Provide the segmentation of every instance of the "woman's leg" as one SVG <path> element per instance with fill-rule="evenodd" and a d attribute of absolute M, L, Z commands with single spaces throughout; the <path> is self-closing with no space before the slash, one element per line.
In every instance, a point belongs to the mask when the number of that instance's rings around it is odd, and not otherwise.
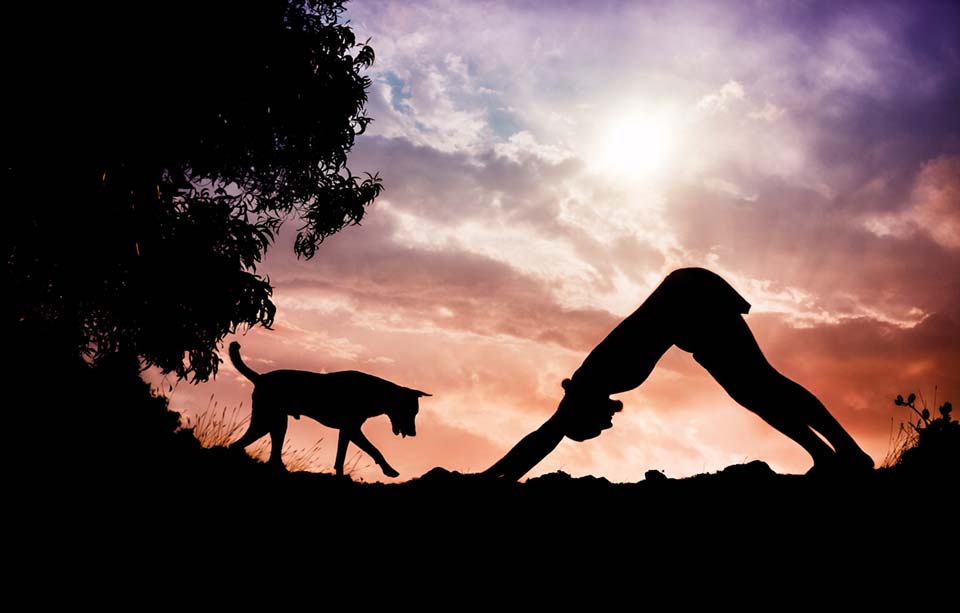
<path fill-rule="evenodd" d="M 734 400 L 759 416 L 772 426 L 799 444 L 813 457 L 815 464 L 831 464 L 839 461 L 847 465 L 867 468 L 873 466 L 872 460 L 859 447 L 815 395 L 777 371 L 766 359 L 747 325 L 739 315 L 713 318 L 694 340 L 694 357 L 720 384 Z M 833 448 L 825 443 L 813 430 L 823 435 Z"/>

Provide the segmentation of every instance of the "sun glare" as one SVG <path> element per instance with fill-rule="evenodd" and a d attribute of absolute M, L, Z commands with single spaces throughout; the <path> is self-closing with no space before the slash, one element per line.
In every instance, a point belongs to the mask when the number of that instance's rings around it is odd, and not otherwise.
<path fill-rule="evenodd" d="M 669 120 L 666 116 L 636 114 L 619 118 L 609 123 L 602 134 L 597 147 L 598 153 L 593 163 L 598 170 L 615 178 L 626 179 L 646 177 L 661 170 L 673 146 L 673 135 Z"/>

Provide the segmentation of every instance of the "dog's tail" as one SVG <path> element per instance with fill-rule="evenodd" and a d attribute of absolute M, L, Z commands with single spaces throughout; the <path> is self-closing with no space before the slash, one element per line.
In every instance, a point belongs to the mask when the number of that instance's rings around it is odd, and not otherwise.
<path fill-rule="evenodd" d="M 229 344 L 229 356 L 234 367 L 243 375 L 254 383 L 258 381 L 260 375 L 245 364 L 241 358 L 240 353 L 240 344 L 234 341 Z"/>

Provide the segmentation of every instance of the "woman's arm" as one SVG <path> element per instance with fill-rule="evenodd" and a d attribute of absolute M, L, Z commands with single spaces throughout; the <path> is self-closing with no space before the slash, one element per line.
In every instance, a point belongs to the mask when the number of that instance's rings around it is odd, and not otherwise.
<path fill-rule="evenodd" d="M 482 474 L 494 477 L 500 477 L 511 480 L 518 480 L 558 446 L 564 436 L 564 429 L 561 424 L 560 412 L 559 410 L 539 428 L 522 439 L 500 460 Z"/>

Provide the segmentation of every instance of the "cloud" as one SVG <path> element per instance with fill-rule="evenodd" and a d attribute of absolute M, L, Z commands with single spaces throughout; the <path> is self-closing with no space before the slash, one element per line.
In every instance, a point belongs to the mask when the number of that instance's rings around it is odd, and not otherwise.
<path fill-rule="evenodd" d="M 714 114 L 721 113 L 728 110 L 736 101 L 740 101 L 744 99 L 746 95 L 743 85 L 737 81 L 730 79 L 715 92 L 705 95 L 697 101 L 696 108 L 701 111 L 708 114 Z"/>
<path fill-rule="evenodd" d="M 912 207 L 907 214 L 917 226 L 939 244 L 948 249 L 960 251 L 960 156 L 940 158 L 925 165 L 917 181 Z"/>
<path fill-rule="evenodd" d="M 760 120 L 772 123 L 780 119 L 786 113 L 785 109 L 767 101 L 761 108 L 749 112 L 748 115 L 751 119 Z"/>
<path fill-rule="evenodd" d="M 603 307 L 604 296 L 613 290 L 612 279 L 620 268 L 629 279 L 649 275 L 653 266 L 657 277 L 666 262 L 661 252 L 669 241 L 655 208 L 630 201 L 638 197 L 586 179 L 576 158 L 551 158 L 553 151 L 543 152 L 540 144 L 525 138 L 508 143 L 511 158 L 491 152 L 469 155 L 462 152 L 441 152 L 403 140 L 372 137 L 358 147 L 356 159 L 365 167 L 381 168 L 389 190 L 377 206 L 393 218 L 392 241 L 431 252 L 458 249 L 496 260 L 530 275 L 553 282 L 559 301 L 568 306 Z"/>
<path fill-rule="evenodd" d="M 439 151 L 449 151 L 472 150 L 487 141 L 488 131 L 484 110 L 460 98 L 456 81 L 460 74 L 452 71 L 448 63 L 440 66 L 433 65 L 424 67 L 408 81 L 392 86 L 388 83 L 379 87 L 381 96 L 373 98 L 371 113 L 376 119 L 370 130 L 371 134 L 405 138 L 411 142 L 429 146 Z M 392 102 L 398 97 L 394 87 L 400 87 L 408 94 L 397 103 Z M 462 65 L 455 65 L 455 69 L 462 69 Z"/>
<path fill-rule="evenodd" d="M 923 235 L 950 251 L 960 250 L 960 156 L 944 156 L 924 164 L 917 178 L 906 209 L 899 212 L 867 217 L 864 221 L 864 227 L 877 236 L 883 238 L 892 237 L 911 238 L 915 235 Z"/>
<path fill-rule="evenodd" d="M 428 331 L 455 330 L 487 335 L 503 335 L 549 343 L 583 351 L 598 340 L 598 331 L 612 329 L 617 316 L 597 309 L 568 308 L 556 301 L 549 282 L 519 271 L 505 263 L 480 255 L 455 249 L 427 249 L 400 245 L 390 239 L 398 227 L 389 212 L 382 210 L 377 217 L 351 236 L 334 237 L 325 248 L 322 257 L 312 262 L 288 261 L 282 270 L 271 275 L 277 286 L 285 291 L 281 301 L 294 300 L 300 308 L 308 308 L 315 294 L 343 296 L 350 304 L 364 305 L 370 311 L 390 311 L 391 319 L 378 324 Z"/>
<path fill-rule="evenodd" d="M 831 323 L 850 317 L 864 316 L 901 325 L 914 325 L 927 314 L 947 308 L 960 278 L 960 259 L 949 257 L 942 246 L 931 240 L 915 240 L 903 235 L 892 236 L 866 231 L 860 206 L 837 201 L 811 189 L 798 188 L 777 177 L 759 177 L 741 172 L 730 183 L 749 186 L 758 195 L 754 201 L 746 201 L 729 192 L 694 184 L 679 185 L 667 195 L 667 219 L 690 258 L 723 269 L 749 287 L 755 281 L 772 283 L 754 298 L 755 303 L 767 302 L 767 308 L 791 312 L 796 321 Z M 902 198 L 897 192 L 876 194 L 875 209 L 896 210 L 906 206 L 911 211 L 907 217 L 895 212 L 895 219 L 913 219 L 912 202 L 941 202 L 909 195 Z M 948 193 L 941 185 L 945 167 L 941 165 L 924 172 L 923 193 L 940 195 Z M 789 303 L 775 295 L 785 288 L 793 288 Z M 936 177 L 937 188 L 929 187 Z"/>
<path fill-rule="evenodd" d="M 726 195 L 738 200 L 743 200 L 749 202 L 755 202 L 758 198 L 758 194 L 745 193 L 742 188 L 730 181 L 718 178 L 708 178 L 703 181 L 705 187 L 722 195 Z"/>
<path fill-rule="evenodd" d="M 570 152 L 556 146 L 540 144 L 534 139 L 533 135 L 526 131 L 522 131 L 511 135 L 507 143 L 496 143 L 493 148 L 496 154 L 507 158 L 515 162 L 520 162 L 524 157 L 533 156 L 539 158 L 549 163 L 556 164 L 564 161 L 572 156 Z"/>

